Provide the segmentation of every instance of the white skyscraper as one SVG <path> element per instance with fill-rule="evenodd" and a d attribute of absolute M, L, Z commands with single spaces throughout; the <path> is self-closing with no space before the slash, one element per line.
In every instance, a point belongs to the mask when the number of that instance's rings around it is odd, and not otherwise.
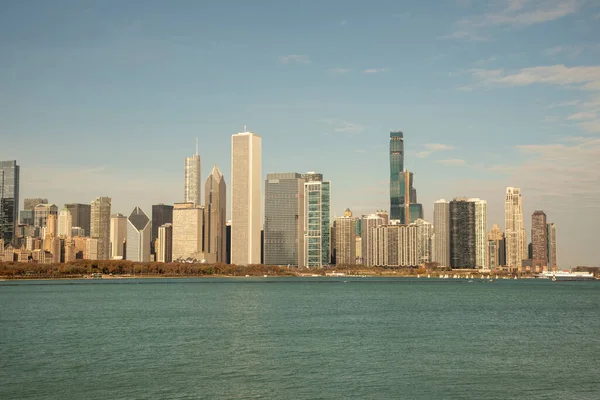
<path fill-rule="evenodd" d="M 139 207 L 135 207 L 128 219 L 127 231 L 126 254 L 127 261 L 128 260 L 139 262 L 150 262 L 150 257 L 151 224 L 151 220 L 148 217 Z"/>
<path fill-rule="evenodd" d="M 433 260 L 443 266 L 450 266 L 450 221 L 449 202 L 443 199 L 434 202 L 434 221 L 433 223 L 434 227 L 435 245 L 434 243 L 435 252 L 433 255 Z"/>
<path fill-rule="evenodd" d="M 128 222 L 127 217 L 121 214 L 116 214 L 111 216 L 110 225 L 110 242 L 111 250 L 110 259 L 123 259 L 124 253 L 124 244 L 126 240 L 127 236 L 127 230 Z"/>
<path fill-rule="evenodd" d="M 362 216 L 361 223 L 361 243 L 362 247 L 361 251 L 362 255 L 362 264 L 366 266 L 374 266 L 375 264 L 376 250 L 374 246 L 375 240 L 374 235 L 375 237 L 376 232 L 375 228 L 384 224 L 384 221 L 382 217 L 376 214 Z"/>
<path fill-rule="evenodd" d="M 72 219 L 70 211 L 66 208 L 65 208 L 59 212 L 58 219 L 58 236 L 66 238 L 67 237 L 71 237 L 72 229 Z"/>
<path fill-rule="evenodd" d="M 100 197 L 91 202 L 90 234 L 91 237 L 97 239 L 97 259 L 102 260 L 109 259 L 110 247 L 110 226 L 111 204 L 111 198 L 107 197 Z"/>
<path fill-rule="evenodd" d="M 527 259 L 527 244 L 526 233 L 524 228 L 522 196 L 519 188 L 506 187 L 505 210 L 505 233 L 506 255 L 506 265 L 515 268 L 521 267 L 523 259 Z"/>
<path fill-rule="evenodd" d="M 468 200 L 475 203 L 475 236 L 476 258 L 476 264 L 478 268 L 489 268 L 489 258 L 487 254 L 488 250 L 487 229 L 487 202 L 478 198 L 472 198 Z"/>
<path fill-rule="evenodd" d="M 201 206 L 201 190 L 202 184 L 201 179 L 201 161 L 198 152 L 198 144 L 196 144 L 196 154 L 193 156 L 185 159 L 185 174 L 184 197 L 184 202 L 191 202 L 198 206 Z"/>
<path fill-rule="evenodd" d="M 175 203 L 173 211 L 172 234 L 172 260 L 176 260 L 195 259 L 199 261 L 205 260 L 205 256 L 202 249 L 203 241 L 204 208 L 193 203 L 190 202 L 186 203 Z"/>
<path fill-rule="evenodd" d="M 259 264 L 261 259 L 261 181 L 262 137 L 248 131 L 232 135 L 232 140 L 231 215 L 232 222 L 231 235 L 231 263 L 241 265 Z"/>

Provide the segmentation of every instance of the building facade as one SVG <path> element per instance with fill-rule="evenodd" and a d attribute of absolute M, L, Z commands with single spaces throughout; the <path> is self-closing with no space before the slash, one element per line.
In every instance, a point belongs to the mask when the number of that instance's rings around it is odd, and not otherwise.
<path fill-rule="evenodd" d="M 167 223 L 159 227 L 158 232 L 157 244 L 156 251 L 156 261 L 165 263 L 172 261 L 172 232 L 173 232 L 171 223 Z"/>
<path fill-rule="evenodd" d="M 476 222 L 475 203 L 466 198 L 456 198 L 449 203 L 450 221 L 450 267 L 454 269 L 476 268 L 477 264 L 476 253 L 477 253 L 476 240 Z"/>
<path fill-rule="evenodd" d="M 475 207 L 475 237 L 476 259 L 476 267 L 482 269 L 489 269 L 488 261 L 487 218 L 487 202 L 478 198 L 472 198 L 468 200 L 473 202 Z"/>
<path fill-rule="evenodd" d="M 168 223 L 172 223 L 173 219 L 173 205 L 167 205 L 160 203 L 162 204 L 152 205 L 152 221 L 151 250 L 151 254 L 156 254 L 155 242 L 158 237 L 158 231 L 159 227 L 163 225 Z"/>
<path fill-rule="evenodd" d="M 202 248 L 203 240 L 204 208 L 191 202 L 186 203 L 175 203 L 173 211 L 172 238 L 172 260 L 178 260 L 195 259 L 200 261 L 205 259 Z"/>
<path fill-rule="evenodd" d="M 122 214 L 118 214 L 111 215 L 110 226 L 110 249 L 111 247 L 110 258 L 113 259 L 126 259 L 126 246 L 128 227 L 128 218 Z"/>
<path fill-rule="evenodd" d="M 355 265 L 356 261 L 356 224 L 357 218 L 352 216 L 339 217 L 335 218 L 336 265 Z"/>
<path fill-rule="evenodd" d="M 401 214 L 404 203 L 403 198 L 406 195 L 401 192 L 400 185 L 401 178 L 400 174 L 404 171 L 404 151 L 403 132 L 399 131 L 394 131 L 390 133 L 390 198 L 390 220 L 401 220 Z"/>
<path fill-rule="evenodd" d="M 190 202 L 200 206 L 201 204 L 201 181 L 202 177 L 201 172 L 201 159 L 197 152 L 194 156 L 185 159 L 184 172 L 184 202 Z"/>
<path fill-rule="evenodd" d="M 72 218 L 70 213 L 67 208 L 63 208 L 58 215 L 58 236 L 63 238 L 70 237 L 72 232 Z"/>
<path fill-rule="evenodd" d="M 286 265 L 303 267 L 305 265 L 304 258 L 304 213 L 305 209 L 304 198 L 304 180 L 299 173 L 274 173 L 268 174 L 265 183 L 265 210 L 264 233 L 264 265 Z"/>
<path fill-rule="evenodd" d="M 504 234 L 501 228 L 495 223 L 488 234 L 488 265 L 490 269 L 495 269 L 500 267 L 505 266 L 506 262 L 505 243 Z"/>
<path fill-rule="evenodd" d="M 416 223 L 408 225 L 403 225 L 396 223 L 392 223 L 392 225 L 383 225 L 376 228 L 375 241 L 376 254 L 375 261 L 375 265 L 386 267 L 414 267 L 419 265 L 419 253 L 423 250 L 419 249 L 418 230 L 419 228 Z"/>
<path fill-rule="evenodd" d="M 138 207 L 135 207 L 128 218 L 127 231 L 126 254 L 127 260 L 138 262 L 149 262 L 150 260 L 151 219 Z"/>
<path fill-rule="evenodd" d="M 547 226 L 548 250 L 547 249 L 548 259 L 548 270 L 555 270 L 558 268 L 557 259 L 557 236 L 556 225 L 553 223 L 548 223 Z"/>
<path fill-rule="evenodd" d="M 91 202 L 90 234 L 90 237 L 97 239 L 97 260 L 104 260 L 109 259 L 110 247 L 110 227 L 111 205 L 111 197 L 100 197 Z"/>
<path fill-rule="evenodd" d="M 513 268 L 520 268 L 523 260 L 527 258 L 527 241 L 523 217 L 523 207 L 522 196 L 519 188 L 507 187 L 505 201 L 505 232 L 506 254 L 506 266 Z"/>
<path fill-rule="evenodd" d="M 383 218 L 376 214 L 372 214 L 361 217 L 361 243 L 362 247 L 360 256 L 357 255 L 357 259 L 362 261 L 361 263 L 366 266 L 374 266 L 375 264 L 376 253 L 375 242 L 376 228 L 384 224 Z"/>
<path fill-rule="evenodd" d="M 259 135 L 249 132 L 242 132 L 232 136 L 232 151 L 231 206 L 232 210 L 231 215 L 232 226 L 231 239 L 231 263 L 241 265 L 260 264 L 261 256 L 261 210 L 262 206 L 261 197 L 261 179 L 262 139 Z"/>
<path fill-rule="evenodd" d="M 328 265 L 330 261 L 331 234 L 330 219 L 330 195 L 331 181 L 323 181 L 323 175 L 311 172 L 301 175 L 305 181 L 304 188 L 304 253 L 304 258 L 306 266 L 319 268 Z"/>
<path fill-rule="evenodd" d="M 34 209 L 34 224 L 36 228 L 44 228 L 47 224 L 47 220 L 49 215 L 53 215 L 58 216 L 58 207 L 53 204 L 38 204 Z"/>
<path fill-rule="evenodd" d="M 205 216 L 204 251 L 213 262 L 222 263 L 227 262 L 226 237 L 226 192 L 227 194 L 225 179 L 216 164 L 206 180 L 205 187 Z"/>
<path fill-rule="evenodd" d="M 451 265 L 450 260 L 450 208 L 449 210 L 450 203 L 443 199 L 434 202 L 434 223 L 433 221 L 435 241 L 434 245 L 435 251 L 433 258 L 433 261 L 439 263 L 439 265 L 445 267 Z"/>
<path fill-rule="evenodd" d="M 35 207 L 39 204 L 48 204 L 48 199 L 40 198 L 24 198 L 24 205 L 23 209 L 20 213 L 20 223 L 27 226 L 34 226 L 34 211 Z"/>
<path fill-rule="evenodd" d="M 418 265 L 431 262 L 432 258 L 434 231 L 433 225 L 429 222 L 422 219 L 416 219 L 413 223 L 417 228 L 417 257 Z"/>
<path fill-rule="evenodd" d="M 542 210 L 537 210 L 532 214 L 531 237 L 531 244 L 532 250 L 531 259 L 540 261 L 544 266 L 548 266 L 548 231 L 547 226 L 546 215 Z"/>
<path fill-rule="evenodd" d="M 10 161 L 0 161 L 0 239 L 3 239 L 5 243 L 16 243 L 17 233 L 19 202 L 20 168 L 15 160 Z"/>
<path fill-rule="evenodd" d="M 84 231 L 84 236 L 91 236 L 91 204 L 69 203 L 71 204 L 65 204 L 65 208 L 69 210 L 71 214 L 73 227 L 81 227 Z"/>

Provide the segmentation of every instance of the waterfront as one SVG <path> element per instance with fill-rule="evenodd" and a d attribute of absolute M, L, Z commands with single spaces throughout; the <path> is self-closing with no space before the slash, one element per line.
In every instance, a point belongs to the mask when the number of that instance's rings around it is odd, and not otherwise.
<path fill-rule="evenodd" d="M 0 369 L 0 398 L 43 398 L 70 399 L 139 398 L 286 398 L 303 399 L 326 398 L 462 398 L 533 399 L 540 398 L 596 399 L 600 390 L 600 381 L 594 368 L 600 363 L 600 282 L 552 282 L 548 280 L 500 280 L 493 283 L 484 280 L 363 278 L 138 279 L 70 281 L 6 281 L 0 283 L 0 339 L 3 357 Z"/>

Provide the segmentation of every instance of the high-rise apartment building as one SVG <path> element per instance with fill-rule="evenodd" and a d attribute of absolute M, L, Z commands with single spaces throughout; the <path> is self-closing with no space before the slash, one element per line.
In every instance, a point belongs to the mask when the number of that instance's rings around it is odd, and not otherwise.
<path fill-rule="evenodd" d="M 557 238 L 556 225 L 553 223 L 547 223 L 547 238 L 548 248 L 547 252 L 548 256 L 548 270 L 556 270 L 558 266 L 557 263 Z"/>
<path fill-rule="evenodd" d="M 376 252 L 375 265 L 379 266 L 396 267 L 400 266 L 405 267 L 409 266 L 414 267 L 420 265 L 419 254 L 424 252 L 419 245 L 419 228 L 416 222 L 408 225 L 402 225 L 392 220 L 392 225 L 383 225 L 376 228 L 375 243 Z"/>
<path fill-rule="evenodd" d="M 172 225 L 170 222 L 159 227 L 158 234 L 156 252 L 156 261 L 161 262 L 172 262 Z"/>
<path fill-rule="evenodd" d="M 150 262 L 151 219 L 138 207 L 135 207 L 128 218 L 127 231 L 126 254 L 127 259 L 136 262 Z"/>
<path fill-rule="evenodd" d="M 224 177 L 216 164 L 205 181 L 205 220 L 204 243 L 204 251 L 207 256 L 212 262 L 223 263 L 227 262 L 227 252 L 226 247 L 227 243 L 226 232 L 226 185 Z"/>
<path fill-rule="evenodd" d="M 118 213 L 111 216 L 110 223 L 110 249 L 111 247 L 110 258 L 113 259 L 126 259 L 126 250 L 125 246 L 127 239 L 128 221 L 127 217 L 122 214 Z"/>
<path fill-rule="evenodd" d="M 312 268 L 320 268 L 330 263 L 331 232 L 330 219 L 330 194 L 331 181 L 323 181 L 323 175 L 313 172 L 309 172 L 301 175 L 305 181 L 304 188 L 304 258 L 306 266 Z"/>
<path fill-rule="evenodd" d="M 523 260 L 527 258 L 527 240 L 524 225 L 522 196 L 519 188 L 507 187 L 505 201 L 505 232 L 506 254 L 506 265 L 512 268 L 520 268 Z"/>
<path fill-rule="evenodd" d="M 231 236 L 231 263 L 241 265 L 259 264 L 261 259 L 261 177 L 262 139 L 259 135 L 249 132 L 242 132 L 232 136 L 232 147 L 231 210 L 232 229 Z"/>
<path fill-rule="evenodd" d="M 487 202 L 478 198 L 470 198 L 469 201 L 473 202 L 475 206 L 475 238 L 476 260 L 476 264 L 477 268 L 480 268 L 489 269 L 487 251 L 488 253 L 487 226 Z"/>
<path fill-rule="evenodd" d="M 488 234 L 488 265 L 490 269 L 495 269 L 505 265 L 506 261 L 505 242 L 504 234 L 501 228 L 495 223 Z"/>
<path fill-rule="evenodd" d="M 173 205 L 167 205 L 160 203 L 162 204 L 152 205 L 152 221 L 151 250 L 151 254 L 155 254 L 155 242 L 158 236 L 158 231 L 159 227 L 163 225 L 168 223 L 172 223 L 173 217 Z"/>
<path fill-rule="evenodd" d="M 384 225 L 384 220 L 378 214 L 370 214 L 362 217 L 361 222 L 361 243 L 362 247 L 361 251 L 362 259 L 362 264 L 366 266 L 375 266 L 375 256 L 376 252 L 375 243 L 376 228 L 379 226 Z"/>
<path fill-rule="evenodd" d="M 186 203 L 175 203 L 173 211 L 172 236 L 172 260 L 182 260 L 189 259 L 204 260 L 205 258 L 202 247 L 203 241 L 204 208 L 191 202 Z"/>
<path fill-rule="evenodd" d="M 433 225 L 429 222 L 422 219 L 418 219 L 411 223 L 417 227 L 417 257 L 418 265 L 431 262 L 432 258 L 432 249 L 433 245 L 434 229 Z"/>
<path fill-rule="evenodd" d="M 304 180 L 299 173 L 272 173 L 267 175 L 265 183 L 265 211 L 264 234 L 264 265 L 286 265 L 303 267 L 305 265 L 304 258 L 304 218 L 305 205 L 304 198 Z"/>
<path fill-rule="evenodd" d="M 81 227 L 84 231 L 84 236 L 91 236 L 91 204 L 69 203 L 71 204 L 65 204 L 65 208 L 69 210 L 71 214 L 73 227 Z"/>
<path fill-rule="evenodd" d="M 20 169 L 15 160 L 10 161 L 0 161 L 0 239 L 3 239 L 5 243 L 15 242 L 18 222 L 19 198 Z"/>
<path fill-rule="evenodd" d="M 450 208 L 449 210 L 450 203 L 443 199 L 434 202 L 434 219 L 433 226 L 434 224 L 435 242 L 434 246 L 435 250 L 433 261 L 437 262 L 441 266 L 450 266 Z"/>
<path fill-rule="evenodd" d="M 72 231 L 72 218 L 70 213 L 67 208 L 63 208 L 58 215 L 58 236 L 64 238 L 71 237 Z"/>
<path fill-rule="evenodd" d="M 196 148 L 196 154 L 185 159 L 184 178 L 185 176 L 184 193 L 184 202 L 191 202 L 198 206 L 201 206 L 201 181 L 202 177 L 201 172 L 201 160 L 198 152 L 198 148 Z"/>
<path fill-rule="evenodd" d="M 454 269 L 473 268 L 477 267 L 476 257 L 477 253 L 476 240 L 476 203 L 467 198 L 456 198 L 449 203 L 450 221 L 450 266 Z"/>
<path fill-rule="evenodd" d="M 536 210 L 532 215 L 531 235 L 532 255 L 531 259 L 535 260 L 545 266 L 548 266 L 548 235 L 546 215 L 542 210 Z"/>
<path fill-rule="evenodd" d="M 357 218 L 352 216 L 349 209 L 347 209 L 344 217 L 336 217 L 335 220 L 336 250 L 336 265 L 354 265 L 356 262 L 356 224 Z"/>
<path fill-rule="evenodd" d="M 97 239 L 96 242 L 97 246 L 93 246 L 96 251 L 97 260 L 104 260 L 109 259 L 110 247 L 110 227 L 111 205 L 111 197 L 98 197 L 97 199 L 91 202 L 90 237 Z"/>

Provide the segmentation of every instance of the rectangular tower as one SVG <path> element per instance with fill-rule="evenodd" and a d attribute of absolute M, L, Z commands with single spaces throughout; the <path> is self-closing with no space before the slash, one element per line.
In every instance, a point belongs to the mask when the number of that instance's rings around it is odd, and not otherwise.
<path fill-rule="evenodd" d="M 65 204 L 65 208 L 69 210 L 71 214 L 73 227 L 79 227 L 83 229 L 85 236 L 90 236 L 91 226 L 91 204 L 70 203 L 72 204 Z"/>
<path fill-rule="evenodd" d="M 100 197 L 91 202 L 90 237 L 97 239 L 97 260 L 104 260 L 109 259 L 110 233 L 111 197 Z"/>
<path fill-rule="evenodd" d="M 541 264 L 548 267 L 548 235 L 546 215 L 542 210 L 536 210 L 532 215 L 531 235 L 532 247 L 532 259 L 543 263 Z"/>
<path fill-rule="evenodd" d="M 128 226 L 127 218 L 122 214 L 116 214 L 111 216 L 110 235 L 110 244 L 111 248 L 110 259 L 125 259 L 125 244 L 127 237 L 127 224 Z"/>
<path fill-rule="evenodd" d="M 199 206 L 201 205 L 201 163 L 200 156 L 196 154 L 193 156 L 185 159 L 184 174 L 185 181 L 184 188 L 184 202 L 191 202 Z"/>
<path fill-rule="evenodd" d="M 489 267 L 488 259 L 487 220 L 487 202 L 478 198 L 472 198 L 468 200 L 475 204 L 475 237 L 476 259 L 476 264 L 477 268 L 483 268 L 488 269 Z"/>
<path fill-rule="evenodd" d="M 456 198 L 449 204 L 450 220 L 450 265 L 453 269 L 470 268 L 477 268 L 476 257 L 476 224 L 475 203 L 466 198 Z"/>
<path fill-rule="evenodd" d="M 180 259 L 183 260 L 190 258 L 200 261 L 205 259 L 202 251 L 203 239 L 204 208 L 200 206 L 196 206 L 195 203 L 190 202 L 188 203 L 175 203 L 173 212 L 172 255 L 172 259 L 175 261 Z"/>
<path fill-rule="evenodd" d="M 335 220 L 336 248 L 336 265 L 354 265 L 356 262 L 356 222 L 357 218 L 352 216 L 336 217 Z"/>
<path fill-rule="evenodd" d="M 450 266 L 450 219 L 449 202 L 443 199 L 434 202 L 434 223 L 433 221 L 435 238 L 435 253 L 433 259 L 442 266 Z"/>
<path fill-rule="evenodd" d="M 163 225 L 168 223 L 172 223 L 173 219 L 173 205 L 167 205 L 160 203 L 162 204 L 152 205 L 152 221 L 151 252 L 154 255 L 156 251 L 155 246 L 155 242 L 158 237 L 158 231 L 159 227 Z"/>
<path fill-rule="evenodd" d="M 211 262 L 223 263 L 227 263 L 226 236 L 226 184 L 223 176 L 217 165 L 215 164 L 205 183 L 205 220 L 204 243 L 204 251 Z"/>
<path fill-rule="evenodd" d="M 273 173 L 268 175 L 265 184 L 265 211 L 264 234 L 264 265 L 287 265 L 304 267 L 304 256 L 304 180 L 299 173 Z"/>
<path fill-rule="evenodd" d="M 261 256 L 261 175 L 262 139 L 259 135 L 249 132 L 242 132 L 232 136 L 232 148 L 231 209 L 232 226 L 231 241 L 231 263 L 241 265 L 260 264 Z"/>
<path fill-rule="evenodd" d="M 314 172 L 309 172 L 301 175 L 305 181 L 304 188 L 304 259 L 307 267 L 321 267 L 329 264 L 330 260 L 331 235 L 330 218 L 330 189 L 331 183 L 328 181 L 323 181 L 323 176 Z"/>
<path fill-rule="evenodd" d="M 20 169 L 15 160 L 10 161 L 0 161 L 0 239 L 3 239 L 5 243 L 15 242 L 18 222 L 19 196 Z"/>
<path fill-rule="evenodd" d="M 361 220 L 361 244 L 362 264 L 366 266 L 375 266 L 375 256 L 376 252 L 374 235 L 376 234 L 376 228 L 384 224 L 383 218 L 376 214 L 372 214 L 367 216 L 363 216 Z"/>
<path fill-rule="evenodd" d="M 399 131 L 394 131 L 390 133 L 390 220 L 401 220 L 402 205 L 404 204 L 403 197 L 400 186 L 401 178 L 400 174 L 404 171 L 404 153 L 403 132 Z"/>
<path fill-rule="evenodd" d="M 522 196 L 519 188 L 507 187 L 505 201 L 505 233 L 506 255 L 506 265 L 513 268 L 520 268 L 523 260 L 527 258 L 527 240 L 524 225 Z"/>
<path fill-rule="evenodd" d="M 557 267 L 557 236 L 556 225 L 553 223 L 547 223 L 548 252 L 547 250 L 548 258 L 548 270 L 555 270 Z"/>
<path fill-rule="evenodd" d="M 156 251 L 156 261 L 159 262 L 164 262 L 164 263 L 172 261 L 172 225 L 170 222 L 159 227 L 158 231 L 158 235 Z"/>

